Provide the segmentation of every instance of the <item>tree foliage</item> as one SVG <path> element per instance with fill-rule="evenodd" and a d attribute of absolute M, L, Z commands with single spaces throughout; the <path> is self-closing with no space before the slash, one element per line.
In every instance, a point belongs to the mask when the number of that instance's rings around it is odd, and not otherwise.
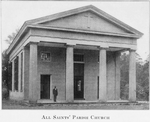
<path fill-rule="evenodd" d="M 137 81 L 137 99 L 140 100 L 149 100 L 149 62 L 148 61 L 143 64 L 143 65 L 137 62 L 137 69 L 136 73 L 137 73 L 136 77 Z"/>
<path fill-rule="evenodd" d="M 13 34 L 8 35 L 7 39 L 5 41 L 9 44 L 11 44 L 13 40 L 19 31 L 19 29 L 16 29 L 15 32 L 11 33 Z"/>
<path fill-rule="evenodd" d="M 3 94 L 2 98 L 6 98 L 4 99 L 8 98 L 9 94 L 9 92 L 8 92 L 11 86 L 10 78 L 11 70 L 10 72 L 10 67 L 9 63 L 8 56 L 6 53 L 7 50 L 6 50 L 2 52 L 2 89 L 3 93 L 2 96 Z M 9 44 L 11 44 L 13 40 L 17 34 L 19 30 L 20 29 L 16 29 L 15 32 L 14 32 L 8 36 L 6 40 L 5 41 Z"/>
<path fill-rule="evenodd" d="M 2 57 L 2 86 L 3 94 L 3 98 L 7 98 L 8 96 L 8 92 L 9 94 L 8 89 L 8 85 L 9 87 L 8 82 L 9 84 L 8 77 L 8 57 L 6 53 L 6 49 L 4 52 L 3 50 Z"/>
<path fill-rule="evenodd" d="M 144 62 L 143 62 L 141 58 L 137 53 L 136 55 L 136 92 L 137 100 L 149 100 L 149 62 L 148 60 Z M 129 95 L 128 97 L 129 91 L 129 55 L 127 53 L 123 53 L 121 56 L 121 99 L 128 99 Z"/>
<path fill-rule="evenodd" d="M 123 53 L 121 56 L 121 62 L 120 60 L 121 68 L 120 66 L 121 70 L 120 68 L 121 74 L 121 82 L 120 80 L 121 83 L 121 87 L 120 85 L 121 89 L 121 99 L 126 99 L 124 100 L 128 99 L 129 95 L 129 55 L 127 53 Z"/>

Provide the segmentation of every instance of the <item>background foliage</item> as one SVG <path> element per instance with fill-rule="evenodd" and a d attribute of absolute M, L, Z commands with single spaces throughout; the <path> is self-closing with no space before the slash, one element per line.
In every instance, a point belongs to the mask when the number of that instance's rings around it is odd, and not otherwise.
<path fill-rule="evenodd" d="M 144 100 L 148 101 L 149 99 L 149 59 L 148 61 L 149 57 L 149 55 L 147 59 L 148 60 L 142 61 L 142 60 L 138 54 L 136 54 L 136 92 L 137 100 L 146 101 Z M 129 54 L 127 54 L 126 52 L 121 55 L 121 99 L 128 99 L 129 87 Z"/>

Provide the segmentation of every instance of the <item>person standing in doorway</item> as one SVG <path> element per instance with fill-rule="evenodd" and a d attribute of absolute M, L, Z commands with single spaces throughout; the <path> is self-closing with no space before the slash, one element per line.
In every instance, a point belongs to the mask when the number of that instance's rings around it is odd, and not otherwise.
<path fill-rule="evenodd" d="M 56 102 L 58 93 L 58 91 L 55 85 L 53 91 L 54 102 Z"/>

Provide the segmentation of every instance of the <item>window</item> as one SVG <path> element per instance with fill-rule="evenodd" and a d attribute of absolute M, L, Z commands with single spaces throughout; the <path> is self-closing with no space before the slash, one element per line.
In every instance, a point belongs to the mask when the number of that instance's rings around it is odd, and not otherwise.
<path fill-rule="evenodd" d="M 99 75 L 97 78 L 97 99 L 99 99 Z"/>
<path fill-rule="evenodd" d="M 18 55 L 14 61 L 14 90 L 18 91 L 18 63 L 19 65 L 18 61 L 19 63 L 18 59 Z"/>
<path fill-rule="evenodd" d="M 21 93 L 23 90 L 23 82 L 22 84 L 23 80 L 23 53 L 21 53 L 21 76 L 20 89 Z"/>
<path fill-rule="evenodd" d="M 9 90 L 12 90 L 12 62 L 10 62 L 8 66 L 8 80 L 10 81 L 8 85 L 9 85 Z"/>
<path fill-rule="evenodd" d="M 84 62 L 84 55 L 82 54 L 74 54 L 74 61 L 77 62 Z"/>
<path fill-rule="evenodd" d="M 50 53 L 46 52 L 41 52 L 41 55 L 40 56 L 42 61 L 50 61 Z"/>

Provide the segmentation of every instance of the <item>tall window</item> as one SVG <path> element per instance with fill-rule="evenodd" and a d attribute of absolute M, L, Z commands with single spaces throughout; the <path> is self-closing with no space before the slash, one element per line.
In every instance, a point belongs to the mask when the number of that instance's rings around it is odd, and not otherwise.
<path fill-rule="evenodd" d="M 20 89 L 22 93 L 23 90 L 23 53 L 21 53 L 21 76 Z"/>
<path fill-rule="evenodd" d="M 8 74 L 9 86 L 9 90 L 12 90 L 12 62 L 10 62 L 8 68 Z"/>
<path fill-rule="evenodd" d="M 19 63 L 18 59 L 18 55 L 14 61 L 14 90 L 18 91 L 18 61 Z"/>
<path fill-rule="evenodd" d="M 99 75 L 97 78 L 97 99 L 99 99 Z"/>

